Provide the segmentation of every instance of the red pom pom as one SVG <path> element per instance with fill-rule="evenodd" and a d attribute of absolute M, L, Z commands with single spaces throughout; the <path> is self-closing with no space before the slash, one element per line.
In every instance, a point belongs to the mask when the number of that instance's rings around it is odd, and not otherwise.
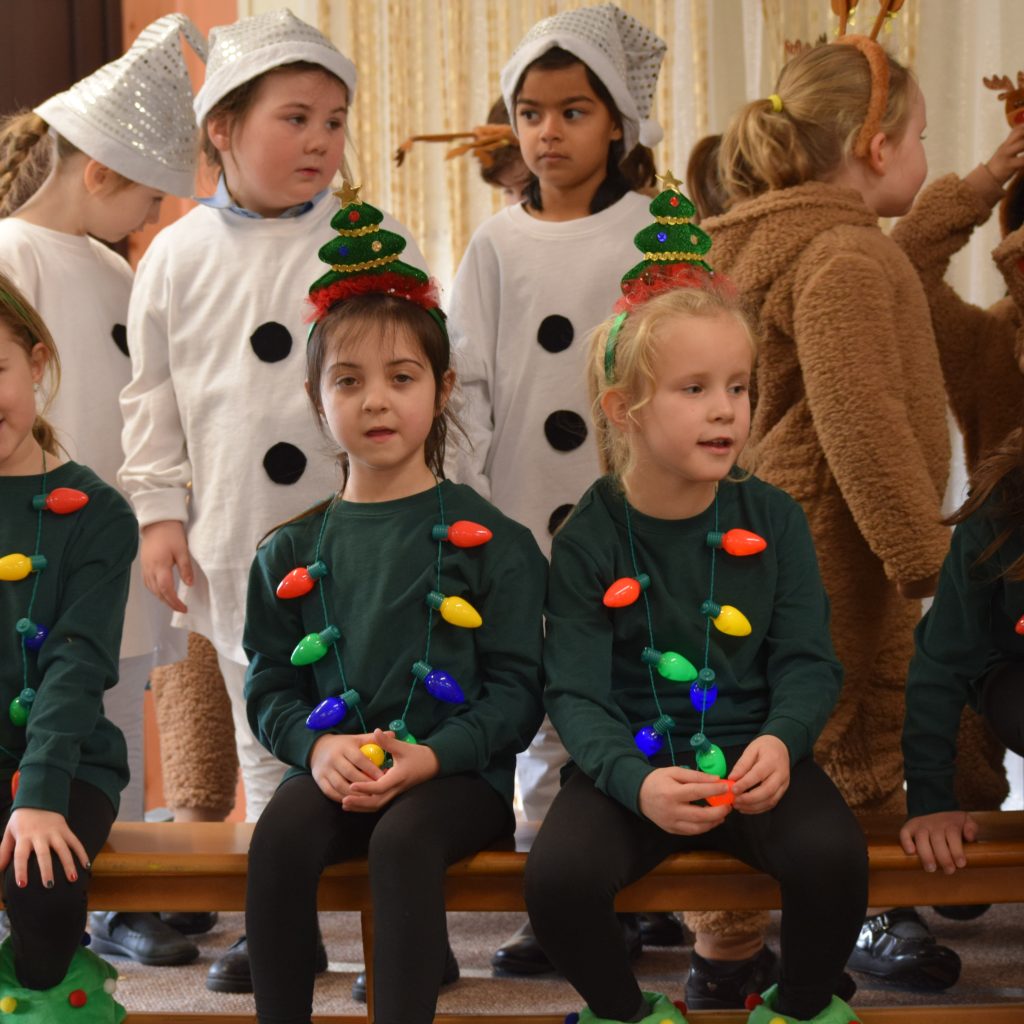
<path fill-rule="evenodd" d="M 80 989 L 76 989 L 71 992 L 68 997 L 69 1004 L 74 1008 L 80 1008 L 86 1005 L 87 1001 L 87 996 L 84 990 Z"/>
<path fill-rule="evenodd" d="M 685 1016 L 687 1012 L 687 1004 L 682 1000 L 674 1000 L 673 1005 Z"/>
<path fill-rule="evenodd" d="M 669 203 L 671 206 L 676 207 L 679 205 L 679 201 L 678 197 L 674 196 L 670 198 Z"/>
<path fill-rule="evenodd" d="M 744 1007 L 747 1011 L 751 1011 L 756 1007 L 762 1004 L 763 1000 L 762 996 L 756 993 L 751 993 L 746 996 L 744 1003 Z"/>
<path fill-rule="evenodd" d="M 361 219 L 360 214 L 356 211 L 351 211 L 348 216 L 349 221 L 353 223 L 357 222 Z"/>
<path fill-rule="evenodd" d="M 422 283 L 407 275 L 389 271 L 381 274 L 363 274 L 341 279 L 310 294 L 310 301 L 314 308 L 308 320 L 314 322 L 319 320 L 336 304 L 357 295 L 384 293 L 389 293 L 417 304 L 428 311 L 439 308 L 437 285 L 432 278 Z"/>

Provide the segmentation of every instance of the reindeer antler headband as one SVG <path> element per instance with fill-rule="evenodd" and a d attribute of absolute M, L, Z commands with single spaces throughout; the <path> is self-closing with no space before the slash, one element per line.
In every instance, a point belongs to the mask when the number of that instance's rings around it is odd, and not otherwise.
<path fill-rule="evenodd" d="M 850 16 L 857 7 L 857 0 L 831 0 L 832 11 L 840 18 L 838 43 L 853 46 L 863 54 L 868 63 L 871 77 L 871 89 L 866 117 L 853 146 L 854 155 L 862 158 L 868 155 L 871 140 L 880 129 L 888 101 L 889 89 L 889 60 L 885 51 L 877 41 L 877 36 L 887 17 L 893 17 L 903 5 L 904 0 L 880 0 L 880 8 L 870 35 L 845 35 Z"/>

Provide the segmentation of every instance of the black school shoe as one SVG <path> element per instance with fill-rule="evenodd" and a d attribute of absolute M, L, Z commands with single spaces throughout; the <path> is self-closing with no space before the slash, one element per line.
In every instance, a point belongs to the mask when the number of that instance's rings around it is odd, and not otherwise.
<path fill-rule="evenodd" d="M 189 964 L 199 957 L 199 951 L 196 945 L 161 920 L 156 913 L 91 912 L 89 916 L 89 928 L 91 935 L 92 952 L 127 957 L 146 966 L 172 966 Z"/>
<path fill-rule="evenodd" d="M 443 971 L 441 982 L 441 988 L 448 986 L 458 981 L 460 977 L 460 969 L 455 956 L 449 944 L 447 948 L 446 960 Z M 351 992 L 351 997 L 355 1002 L 365 1003 L 367 998 L 366 975 L 364 970 L 355 977 Z"/>
<path fill-rule="evenodd" d="M 206 982 L 207 990 L 225 993 L 253 993 L 252 975 L 246 937 L 244 935 L 233 943 L 223 955 L 213 962 L 208 971 Z M 315 973 L 320 974 L 326 971 L 328 966 L 327 956 L 321 935 L 318 931 L 315 959 Z"/>
<path fill-rule="evenodd" d="M 513 976 L 533 976 L 552 973 L 556 970 L 536 938 L 528 919 L 494 954 L 491 961 L 494 977 Z M 643 943 L 639 915 L 631 913 L 621 913 L 617 915 L 623 930 L 630 960 L 636 959 L 642 952 Z"/>
<path fill-rule="evenodd" d="M 687 944 L 690 940 L 682 923 L 676 914 L 669 912 L 659 912 L 655 913 L 640 913 L 636 915 L 638 922 L 643 946 L 656 947 L 678 947 Z"/>
<path fill-rule="evenodd" d="M 160 917 L 163 922 L 183 935 L 203 934 L 211 930 L 218 921 L 218 912 L 201 912 L 161 912 Z"/>
<path fill-rule="evenodd" d="M 940 991 L 951 987 L 958 979 L 961 967 L 960 958 L 952 949 L 939 945 L 920 916 L 912 907 L 898 907 L 865 920 L 847 966 L 852 970 L 870 975 L 890 985 L 918 991 Z"/>

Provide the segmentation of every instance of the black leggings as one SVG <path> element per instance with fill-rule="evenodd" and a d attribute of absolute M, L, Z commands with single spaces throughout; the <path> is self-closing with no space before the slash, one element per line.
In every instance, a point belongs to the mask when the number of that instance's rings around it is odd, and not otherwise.
<path fill-rule="evenodd" d="M 15 882 L 13 859 L 2 875 L 3 896 L 10 921 L 15 970 L 19 982 L 26 988 L 39 990 L 52 988 L 64 979 L 73 956 L 80 945 L 85 927 L 87 908 L 87 891 L 92 872 L 79 864 L 77 881 L 69 882 L 59 861 L 53 856 L 54 888 L 43 888 L 36 856 L 32 854 L 29 860 L 28 886 L 20 889 Z M 114 809 L 106 795 L 90 784 L 73 779 L 70 786 L 68 824 L 85 848 L 91 862 L 101 849 L 109 834 L 115 815 Z M 0 819 L 5 830 L 11 813 L 10 797 L 0 805 Z"/>
<path fill-rule="evenodd" d="M 374 916 L 374 997 L 376 1024 L 427 1024 L 433 1020 L 446 954 L 447 936 L 443 887 L 446 867 L 514 832 L 514 817 L 505 800 L 480 776 L 462 775 L 431 779 L 401 794 L 377 814 L 347 812 L 323 794 L 309 774 L 291 778 L 278 789 L 256 824 L 249 852 L 246 929 L 258 1020 L 266 1024 L 307 1024 L 311 1020 L 316 936 L 316 897 L 319 878 L 326 865 L 366 855 L 371 863 L 370 881 Z"/>
<path fill-rule="evenodd" d="M 556 797 L 535 840 L 526 867 L 526 900 L 533 929 L 546 953 L 600 1019 L 630 1020 L 641 1005 L 642 995 L 630 967 L 622 930 L 612 906 L 617 892 L 652 869 L 672 852 L 699 849 L 722 850 L 778 879 L 782 893 L 781 971 L 780 992 L 789 1013 L 811 1018 L 829 1003 L 861 927 L 867 902 L 867 858 L 864 834 L 832 782 L 810 758 L 793 767 L 790 787 L 774 810 L 758 815 L 730 814 L 720 826 L 700 836 L 673 836 L 596 789 L 591 779 L 577 770 Z"/>
<path fill-rule="evenodd" d="M 983 680 L 980 688 L 979 711 L 987 721 L 999 741 L 1009 749 L 1020 755 L 1024 755 L 1024 665 L 1018 662 L 1005 662 L 994 667 Z"/>

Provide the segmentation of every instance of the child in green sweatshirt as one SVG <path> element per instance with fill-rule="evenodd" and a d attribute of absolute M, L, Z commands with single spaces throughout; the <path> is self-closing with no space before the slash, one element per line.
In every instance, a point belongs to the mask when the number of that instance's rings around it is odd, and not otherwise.
<path fill-rule="evenodd" d="M 835 993 L 865 913 L 867 870 L 864 837 L 835 786 L 813 760 L 812 748 L 838 697 L 843 673 L 831 647 L 828 606 L 806 520 L 798 504 L 782 491 L 734 468 L 750 429 L 749 389 L 755 354 L 755 337 L 736 300 L 699 258 L 711 241 L 689 221 L 694 208 L 667 177 L 667 189 L 650 204 L 657 223 L 635 236 L 646 258 L 623 279 L 624 301 L 592 338 L 589 371 L 598 437 L 609 474 L 590 487 L 553 542 L 545 643 L 546 707 L 573 760 L 533 847 L 526 870 L 526 900 L 535 932 L 548 955 L 587 1002 L 579 1022 L 681 1022 L 686 1009 L 658 993 L 639 991 L 614 912 L 615 894 L 675 851 L 723 849 L 779 880 L 783 897 L 781 980 L 751 1012 L 750 1023 L 797 1020 L 846 1024 L 858 1018 Z"/>
<path fill-rule="evenodd" d="M 442 479 L 453 375 L 444 318 L 427 275 L 398 260 L 406 240 L 380 227 L 381 213 L 347 187 L 333 224 L 339 234 L 319 251 L 330 268 L 310 290 L 317 314 L 307 348 L 307 392 L 319 420 L 342 454 L 340 488 L 329 500 L 276 531 L 258 553 L 250 575 L 244 643 L 250 662 L 245 689 L 250 723 L 259 740 L 290 769 L 256 825 L 251 847 L 246 919 L 257 1014 L 260 1020 L 309 1020 L 314 977 L 317 887 L 324 865 L 369 855 L 375 915 L 374 1019 L 381 1024 L 428 1024 L 447 965 L 443 876 L 448 865 L 513 832 L 512 792 L 515 755 L 527 746 L 541 720 L 541 642 L 546 563 L 529 531 L 506 517 L 471 489 Z"/>
<path fill-rule="evenodd" d="M 51 427 L 37 409 L 37 393 L 45 382 L 51 399 L 59 376 L 59 359 L 50 333 L 22 293 L 0 274 L 0 549 L 0 766 L 0 873 L 12 935 L 0 948 L 0 1010 L 27 1022 L 59 1021 L 91 1002 L 90 1020 L 121 1020 L 125 1011 L 112 999 L 117 971 L 82 947 L 91 862 L 109 834 L 129 774 L 124 736 L 103 714 L 104 693 L 118 681 L 118 661 L 131 564 L 137 549 L 137 523 L 125 500 L 87 468 L 65 459 Z"/>
<path fill-rule="evenodd" d="M 942 567 L 934 602 L 915 630 L 915 653 L 908 673 L 903 743 L 909 819 L 899 833 L 905 852 L 918 855 L 925 870 L 952 873 L 968 864 L 964 844 L 977 838 L 977 824 L 968 812 L 961 810 L 953 788 L 958 728 L 964 706 L 969 704 L 986 719 L 999 740 L 1016 753 L 1024 753 L 1024 537 L 1021 527 L 1024 510 L 1024 430 L 1017 428 L 973 471 L 969 499 L 947 522 L 956 526 L 950 552 Z"/>

